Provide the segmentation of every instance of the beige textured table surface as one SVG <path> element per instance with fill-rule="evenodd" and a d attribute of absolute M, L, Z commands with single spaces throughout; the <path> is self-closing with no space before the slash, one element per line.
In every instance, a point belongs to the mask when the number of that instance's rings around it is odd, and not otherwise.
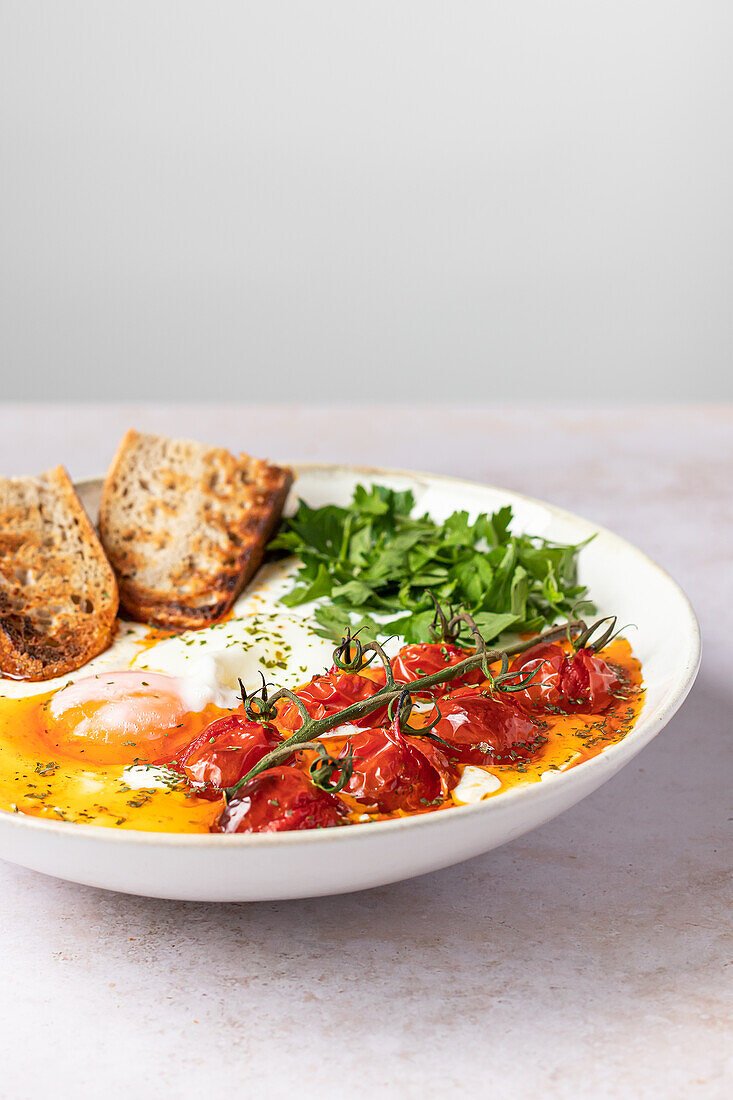
<path fill-rule="evenodd" d="M 76 478 L 102 472 L 126 426 L 164 430 L 280 458 L 394 465 L 482 479 L 547 499 L 611 527 L 659 560 L 685 587 L 701 619 L 705 650 L 700 677 L 687 703 L 657 740 L 610 783 L 560 818 L 501 849 L 439 873 L 359 894 L 309 901 L 233 906 L 172 903 L 105 893 L 0 864 L 0 1096 L 5 1097 L 302 1097 L 466 1095 L 503 1097 L 720 1097 L 733 1095 L 730 951 L 733 659 L 727 626 L 733 606 L 733 409 L 603 411 L 314 409 L 43 407 L 0 408 L 0 473 L 27 473 L 63 461 Z"/>

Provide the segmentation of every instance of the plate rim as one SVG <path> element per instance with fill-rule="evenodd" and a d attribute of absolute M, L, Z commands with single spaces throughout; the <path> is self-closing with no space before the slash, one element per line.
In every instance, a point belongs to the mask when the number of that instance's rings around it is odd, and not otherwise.
<path fill-rule="evenodd" d="M 280 465 L 289 465 L 297 472 L 340 472 L 352 475 L 422 478 L 497 492 L 549 510 L 557 517 L 583 524 L 630 551 L 663 577 L 676 590 L 688 618 L 688 648 L 683 677 L 663 707 L 640 730 L 637 725 L 620 741 L 609 746 L 596 756 L 560 773 L 552 784 L 534 783 L 511 788 L 500 796 L 470 804 L 448 807 L 450 818 L 466 819 L 471 814 L 499 812 L 510 803 L 552 801 L 556 787 L 581 780 L 592 773 L 609 772 L 608 779 L 618 770 L 614 764 L 627 753 L 631 743 L 636 749 L 630 759 L 653 740 L 680 708 L 691 691 L 700 667 L 702 650 L 700 626 L 691 601 L 681 586 L 668 571 L 633 543 L 605 527 L 548 501 L 497 485 L 455 476 L 391 467 L 337 463 L 284 461 Z M 384 821 L 349 824 L 348 829 L 334 828 L 250 834 L 186 833 L 127 829 L 49 820 L 0 809 L 0 825 L 77 837 L 88 842 L 108 842 L 147 846 L 241 848 L 332 843 L 348 835 L 353 841 L 374 836 L 374 826 L 379 826 L 379 835 L 408 829 L 434 827 L 446 823 L 446 813 L 414 814 Z M 100 488 L 104 478 L 88 477 L 73 481 L 77 493 L 89 487 Z"/>

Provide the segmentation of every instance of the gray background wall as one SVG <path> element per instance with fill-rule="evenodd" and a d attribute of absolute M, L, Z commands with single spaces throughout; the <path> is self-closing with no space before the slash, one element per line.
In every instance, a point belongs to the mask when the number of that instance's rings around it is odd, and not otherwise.
<path fill-rule="evenodd" d="M 4 397 L 375 400 L 709 400 L 733 398 L 731 300 L 733 144 L 732 4 L 710 0 L 576 0 L 294 2 L 0 0 L 0 356 Z"/>

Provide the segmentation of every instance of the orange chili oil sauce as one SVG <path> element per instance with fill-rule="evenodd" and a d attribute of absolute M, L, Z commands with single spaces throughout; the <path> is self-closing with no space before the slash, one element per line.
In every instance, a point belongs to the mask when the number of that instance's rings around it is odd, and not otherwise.
<path fill-rule="evenodd" d="M 0 698 L 0 809 L 42 818 L 146 831 L 207 833 L 222 811 L 225 802 L 200 798 L 183 783 L 170 789 L 130 787 L 123 779 L 124 764 L 104 765 L 64 758 L 63 753 L 51 751 L 44 715 L 51 693 L 22 699 Z M 622 740 L 633 727 L 643 703 L 641 667 L 626 639 L 618 638 L 602 652 L 605 660 L 616 668 L 624 684 L 618 698 L 603 714 L 545 714 L 536 719 L 541 727 L 537 751 L 529 758 L 506 764 L 485 765 L 484 770 L 496 776 L 501 786 L 483 797 L 491 798 L 513 788 L 538 782 L 547 771 L 564 771 L 600 754 L 609 745 Z M 352 823 L 407 816 L 402 810 L 390 814 L 366 813 L 363 805 L 344 795 Z M 192 739 L 210 722 L 231 712 L 210 706 L 200 713 L 186 716 Z M 441 802 L 417 813 L 438 812 L 457 805 L 451 794 Z M 416 727 L 430 722 L 430 714 L 415 714 L 410 723 Z M 302 753 L 304 763 L 311 757 Z"/>

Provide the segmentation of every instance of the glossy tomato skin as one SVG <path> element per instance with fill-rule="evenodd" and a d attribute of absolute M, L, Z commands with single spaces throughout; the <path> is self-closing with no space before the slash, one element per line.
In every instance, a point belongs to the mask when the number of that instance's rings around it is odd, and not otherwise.
<path fill-rule="evenodd" d="M 522 674 L 515 679 L 520 680 L 534 672 L 534 677 L 527 687 L 512 693 L 514 701 L 529 711 L 539 713 L 561 708 L 563 699 L 562 676 L 566 661 L 566 653 L 559 644 L 545 643 L 533 647 L 515 658 L 511 665 L 511 671 Z M 510 684 L 517 681 L 509 680 Z"/>
<path fill-rule="evenodd" d="M 178 757 L 178 766 L 193 784 L 219 792 L 226 787 L 232 786 L 268 753 L 281 744 L 281 738 L 272 727 L 250 721 L 240 714 L 232 714 L 217 720 L 209 725 Z"/>
<path fill-rule="evenodd" d="M 520 691 L 512 693 L 514 700 L 530 712 L 582 711 L 596 713 L 603 711 L 612 703 L 620 682 L 614 670 L 590 649 L 582 649 L 569 656 L 561 646 L 554 644 L 539 644 L 516 658 L 510 668 L 523 676 L 537 669 L 533 681 Z"/>
<path fill-rule="evenodd" d="M 331 715 L 359 701 L 369 698 L 379 690 L 380 685 L 372 680 L 355 673 L 346 673 L 333 669 L 327 673 L 316 677 L 306 686 L 296 691 L 311 717 L 318 720 Z M 300 728 L 302 719 L 298 708 L 291 702 L 286 700 L 278 706 L 278 725 L 287 731 L 294 731 Z M 354 721 L 356 725 L 370 725 L 383 720 L 387 709 L 381 707 L 380 710 L 363 719 Z"/>
<path fill-rule="evenodd" d="M 397 683 L 406 684 L 424 676 L 430 675 L 461 662 L 471 655 L 468 651 L 446 643 L 417 643 L 404 646 L 391 662 L 394 678 Z M 452 680 L 429 689 L 429 694 L 435 697 L 443 695 L 462 685 L 479 683 L 484 678 L 480 670 L 474 670 Z M 382 669 L 378 674 L 381 684 L 385 684 L 385 674 Z"/>
<path fill-rule="evenodd" d="M 563 674 L 562 686 L 565 709 L 599 713 L 608 708 L 614 700 L 614 693 L 618 693 L 620 682 L 618 675 L 606 662 L 589 649 L 582 649 L 567 659 Z"/>
<path fill-rule="evenodd" d="M 447 792 L 458 780 L 457 772 L 442 753 L 433 751 L 431 746 L 423 749 L 424 738 L 401 735 L 396 721 L 387 729 L 367 729 L 349 738 L 353 756 L 353 773 L 343 792 L 366 805 L 372 806 L 382 813 L 389 813 L 396 810 L 417 811 L 441 800 Z M 347 755 L 343 748 L 341 755 Z"/>
<path fill-rule="evenodd" d="M 467 687 L 456 691 L 439 702 L 441 717 L 433 732 L 452 747 L 461 763 L 512 762 L 519 756 L 529 757 L 535 753 L 540 730 L 531 717 L 509 700 L 504 700 L 487 692 L 481 693 Z"/>
<path fill-rule="evenodd" d="M 249 780 L 227 805 L 213 831 L 227 833 L 276 832 L 331 827 L 342 824 L 348 812 L 344 803 L 335 796 L 316 788 L 305 773 L 291 765 L 266 770 Z"/>
<path fill-rule="evenodd" d="M 426 736 L 421 737 L 408 735 L 404 739 L 419 751 L 429 762 L 438 774 L 441 784 L 441 794 L 444 799 L 460 780 L 460 772 L 457 766 L 458 760 L 453 751 L 447 747 Z"/>

